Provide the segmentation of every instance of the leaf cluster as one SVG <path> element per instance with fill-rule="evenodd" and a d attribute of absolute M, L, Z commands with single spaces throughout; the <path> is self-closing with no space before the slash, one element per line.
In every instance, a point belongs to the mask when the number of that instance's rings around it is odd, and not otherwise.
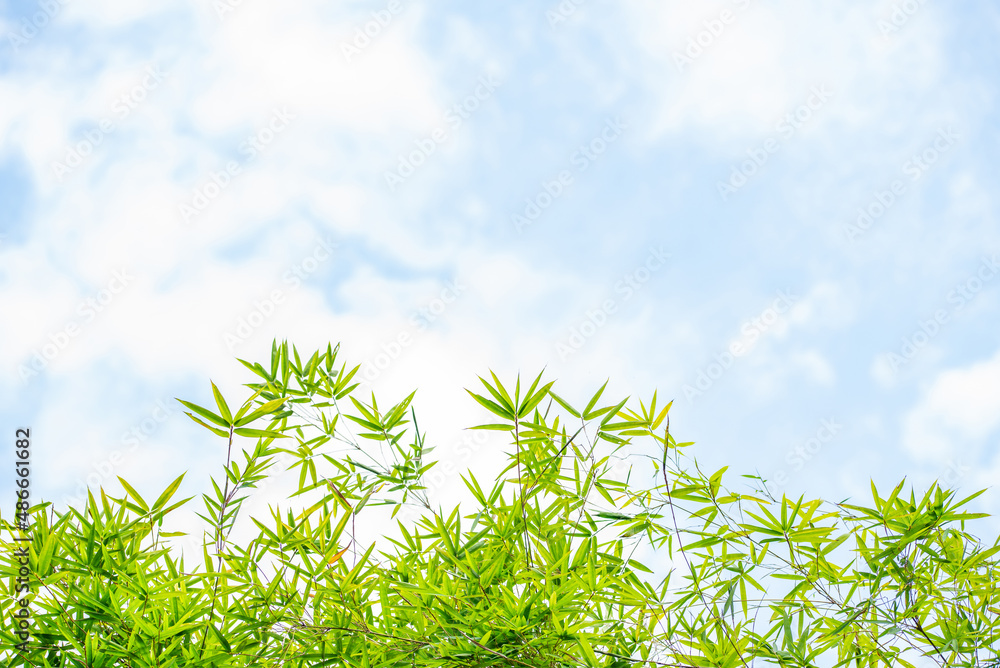
<path fill-rule="evenodd" d="M 255 376 L 235 413 L 214 383 L 212 408 L 181 400 L 191 418 L 226 444 L 222 475 L 202 497 L 204 530 L 199 563 L 188 565 L 169 548 L 164 519 L 191 499 L 171 503 L 182 483 L 182 474 L 150 504 L 124 479 L 122 498 L 90 494 L 86 505 L 59 513 L 47 502 L 35 507 L 28 541 L 33 641 L 27 651 L 20 650 L 12 621 L 16 597 L 0 597 L 0 654 L 9 666 L 215 668 L 300 666 L 415 667 L 587 667 L 912 666 L 924 660 L 943 666 L 995 666 L 1000 659 L 999 541 L 987 545 L 967 531 L 967 523 L 984 516 L 965 510 L 970 501 L 936 485 L 919 495 L 900 484 L 884 496 L 872 485 L 871 506 L 772 496 L 759 478 L 739 492 L 724 486 L 725 469 L 705 473 L 670 432 L 669 403 L 603 399 L 606 382 L 581 409 L 554 392 L 554 381 L 504 384 L 494 373 L 469 395 L 491 417 L 477 428 L 501 433 L 509 445 L 506 464 L 489 482 L 463 473 L 470 502 L 448 509 L 433 508 L 425 476 L 434 465 L 413 407 L 414 393 L 391 405 L 357 396 L 356 368 L 336 364 L 340 346 L 328 346 L 303 360 L 295 348 L 275 342 L 268 366 L 240 360 Z M 243 545 L 230 538 L 245 501 L 281 462 L 298 471 L 297 509 L 271 507 L 269 518 L 248 517 L 259 533 Z M 0 574 L 13 592 L 19 573 L 17 527 L 0 518 L 9 539 L 1 539 Z M 396 519 L 396 532 L 366 545 L 359 536 L 358 523 L 376 521 L 378 512 Z"/>

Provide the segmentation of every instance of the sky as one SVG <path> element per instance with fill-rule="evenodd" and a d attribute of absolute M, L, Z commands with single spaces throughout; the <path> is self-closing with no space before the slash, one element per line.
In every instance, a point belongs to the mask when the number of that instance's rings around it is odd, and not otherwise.
<path fill-rule="evenodd" d="M 89 487 L 120 494 L 119 475 L 152 498 L 185 470 L 184 497 L 205 493 L 224 462 L 224 445 L 185 416 L 175 398 L 210 405 L 212 380 L 237 404 L 253 379 L 236 358 L 265 361 L 276 338 L 306 353 L 340 341 L 342 360 L 361 367 L 362 388 L 389 404 L 418 389 L 414 405 L 438 457 L 458 467 L 500 462 L 503 443 L 477 443 L 471 463 L 467 427 L 489 420 L 465 392 L 492 369 L 504 380 L 544 373 L 561 396 L 582 404 L 609 378 L 607 397 L 672 398 L 671 431 L 707 469 L 730 466 L 729 484 L 741 488 L 740 474 L 762 474 L 778 493 L 860 500 L 905 478 L 919 490 L 936 480 L 967 493 L 988 488 L 975 507 L 1000 513 L 1000 231 L 996 201 L 1000 148 L 997 108 L 1000 14 L 994 3 L 974 0 L 955 6 L 922 0 L 826 3 L 738 0 L 700 3 L 573 0 L 476 5 L 409 0 L 273 3 L 258 0 L 6 1 L 0 5 L 0 418 L 9 441 L 17 428 L 31 428 L 33 496 L 64 507 Z M 453 473 L 433 492 L 454 499 L 461 482 Z M 258 510 L 281 498 L 279 486 L 254 499 Z M 10 499 L 15 481 L 6 475 L 0 493 Z"/>

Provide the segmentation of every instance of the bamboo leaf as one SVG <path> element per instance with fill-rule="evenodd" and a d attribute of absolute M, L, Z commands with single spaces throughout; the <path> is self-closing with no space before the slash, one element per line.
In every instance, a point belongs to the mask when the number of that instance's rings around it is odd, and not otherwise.
<path fill-rule="evenodd" d="M 180 403 L 202 417 L 222 427 L 228 428 L 231 426 L 230 423 L 221 417 L 201 407 L 189 402 L 177 399 Z"/>
<path fill-rule="evenodd" d="M 210 380 L 214 397 L 221 416 L 225 420 L 226 426 L 230 426 L 232 423 L 232 414 L 221 393 L 215 384 Z"/>
<path fill-rule="evenodd" d="M 515 415 L 511 412 L 492 401 L 470 391 L 466 390 L 478 403 L 494 414 L 511 420 L 515 419 Z"/>
<path fill-rule="evenodd" d="M 133 498 L 141 509 L 143 513 L 148 513 L 149 508 L 145 501 L 141 497 L 135 489 L 125 480 L 117 475 L 118 479 L 129 496 Z"/>
<path fill-rule="evenodd" d="M 185 474 L 182 474 L 172 482 L 157 499 L 152 506 L 152 510 L 155 512 L 162 508 L 172 497 L 179 487 L 183 479 Z"/>

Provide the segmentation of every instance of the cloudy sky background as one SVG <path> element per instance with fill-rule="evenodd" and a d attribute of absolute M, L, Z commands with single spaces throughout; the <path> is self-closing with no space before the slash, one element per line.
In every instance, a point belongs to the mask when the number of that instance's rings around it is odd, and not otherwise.
<path fill-rule="evenodd" d="M 509 3 L 489 8 L 454 2 L 316 2 L 0 1 L 0 390 L 0 425 L 33 428 L 35 498 L 64 501 L 89 481 L 118 492 L 118 474 L 152 496 L 185 470 L 184 496 L 206 491 L 225 458 L 221 443 L 182 415 L 173 397 L 209 404 L 211 378 L 235 404 L 252 378 L 234 357 L 263 361 L 275 336 L 306 352 L 340 340 L 343 360 L 363 366 L 367 383 L 387 404 L 418 388 L 416 407 L 438 456 L 467 466 L 459 448 L 483 414 L 462 390 L 492 368 L 505 379 L 546 369 L 561 396 L 582 403 L 610 376 L 609 397 L 673 398 L 672 430 L 706 466 L 782 480 L 778 493 L 865 498 L 870 478 L 888 488 L 905 476 L 920 488 L 940 477 L 970 493 L 1000 480 L 1000 232 L 995 199 L 1000 142 L 997 109 L 1000 14 L 993 3 L 851 2 L 821 8 L 790 1 Z M 1000 513 L 1000 496 L 993 489 L 977 507 Z M 5 477 L 0 492 L 10 499 L 14 480 Z"/>

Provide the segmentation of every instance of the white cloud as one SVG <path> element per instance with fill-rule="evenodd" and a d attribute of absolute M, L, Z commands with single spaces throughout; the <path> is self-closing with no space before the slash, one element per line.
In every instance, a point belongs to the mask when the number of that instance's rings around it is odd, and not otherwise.
<path fill-rule="evenodd" d="M 832 329 L 843 329 L 852 323 L 856 316 L 858 294 L 850 294 L 841 283 L 829 280 L 823 280 L 813 286 L 807 294 L 791 308 L 788 319 L 790 324 L 808 331 L 828 331 Z"/>
<path fill-rule="evenodd" d="M 737 372 L 745 388 L 744 395 L 752 397 L 755 402 L 767 401 L 790 391 L 792 387 L 803 384 L 803 380 L 812 385 L 830 386 L 836 381 L 836 374 L 832 364 L 822 352 L 814 349 L 798 349 L 788 352 L 775 350 L 773 346 L 768 346 L 746 358 L 747 364 L 740 363 Z"/>
<path fill-rule="evenodd" d="M 897 371 L 890 362 L 888 356 L 884 354 L 880 354 L 874 358 L 870 366 L 869 371 L 872 378 L 881 386 L 885 388 L 891 387 L 895 385 L 897 380 Z"/>
<path fill-rule="evenodd" d="M 745 1 L 681 4 L 636 0 L 628 3 L 632 27 L 651 66 L 642 69 L 645 87 L 659 99 L 659 109 L 653 113 L 651 135 L 698 131 L 702 141 L 738 146 L 753 136 L 773 134 L 777 121 L 806 101 L 812 87 L 823 84 L 834 92 L 834 100 L 815 113 L 826 123 L 833 120 L 856 128 L 876 121 L 892 134 L 902 123 L 912 123 L 916 115 L 927 119 L 935 115 L 931 109 L 910 110 L 906 118 L 894 118 L 893 110 L 914 96 L 938 95 L 937 87 L 942 83 L 941 50 L 942 32 L 939 12 L 928 6 L 889 41 L 877 30 L 877 13 L 869 6 L 825 8 L 788 1 L 764 4 Z M 691 41 L 704 44 L 690 50 L 697 55 L 678 69 L 677 57 L 685 57 Z M 728 12 L 729 23 L 721 22 L 722 11 Z"/>
<path fill-rule="evenodd" d="M 808 379 L 814 383 L 822 385 L 830 385 L 834 382 L 836 375 L 832 366 L 825 356 L 815 350 L 796 351 L 790 355 L 791 364 Z"/>
<path fill-rule="evenodd" d="M 904 417 L 902 428 L 902 442 L 905 449 L 917 459 L 941 462 L 960 454 L 971 460 L 1000 426 L 1000 351 L 992 358 L 963 368 L 947 370 L 939 374 L 924 391 L 919 401 Z"/>
<path fill-rule="evenodd" d="M 267 290 L 284 287 L 279 274 L 309 248 L 295 242 L 315 234 L 317 226 L 301 220 L 302 203 L 316 201 L 312 210 L 330 227 L 355 231 L 379 240 L 381 253 L 408 254 L 424 263 L 420 238 L 382 212 L 365 212 L 366 204 L 383 194 L 355 181 L 350 166 L 380 160 L 376 147 L 394 136 L 409 137 L 441 119 L 434 65 L 415 44 L 419 7 L 409 5 L 355 61 L 347 63 L 333 34 L 348 38 L 363 15 L 331 17 L 325 5 L 318 3 L 292 10 L 246 2 L 220 23 L 215 17 L 196 27 L 193 48 L 179 58 L 165 46 L 137 65 L 128 47 L 102 46 L 107 59 L 97 71 L 81 77 L 70 61 L 40 58 L 46 44 L 31 44 L 37 56 L 20 63 L 30 71 L 3 77 L 0 121 L 5 148 L 24 152 L 42 198 L 26 246 L 3 250 L 12 279 L 0 300 L 12 312 L 45 303 L 45 314 L 26 324 L 0 323 L 5 345 L 0 360 L 9 370 L 74 316 L 77 302 L 102 284 L 113 270 L 127 266 L 137 277 L 135 284 L 96 320 L 49 369 L 58 373 L 85 370 L 109 351 L 121 352 L 138 363 L 137 371 L 153 374 L 177 370 L 178 338 L 187 339 L 189 370 L 204 369 L 208 359 L 228 356 L 221 337 Z M 147 63 L 163 67 L 169 77 L 60 184 L 52 175 L 51 164 L 79 139 L 82 129 L 112 114 L 114 99 L 140 79 Z M 273 109 L 285 105 L 299 116 L 186 227 L 177 209 L 222 168 L 246 135 L 266 125 Z M 286 332 L 299 308 L 323 309 L 320 284 L 306 285 L 279 320 Z M 67 13 L 66 20 L 81 21 L 98 34 L 122 16 L 110 10 Z M 262 253 L 240 261 L 221 261 L 232 245 L 255 237 L 270 238 Z M 254 335 L 263 339 L 278 327 L 272 321 Z M 196 325 L 180 337 L 178 322 Z"/>

